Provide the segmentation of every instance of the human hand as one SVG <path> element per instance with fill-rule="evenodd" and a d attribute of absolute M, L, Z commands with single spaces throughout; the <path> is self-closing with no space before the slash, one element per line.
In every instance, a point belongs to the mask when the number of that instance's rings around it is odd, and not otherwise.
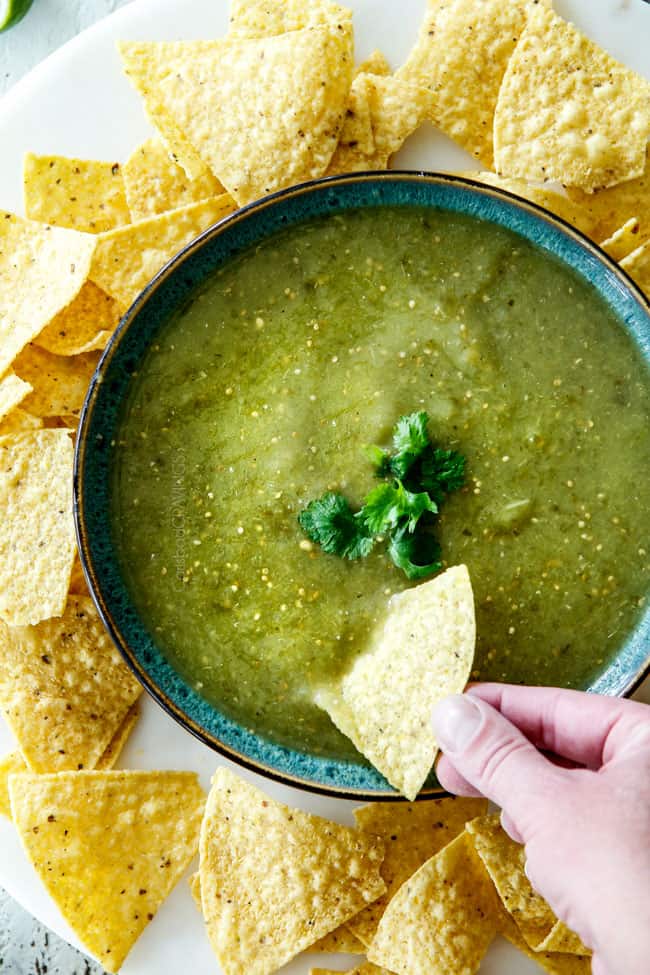
<path fill-rule="evenodd" d="M 552 688 L 483 684 L 441 701 L 433 711 L 433 726 L 444 754 L 436 767 L 439 780 L 446 790 L 463 796 L 486 796 L 502 808 L 502 825 L 512 838 L 525 845 L 527 874 L 536 890 L 548 901 L 555 913 L 593 949 L 593 975 L 645 975 L 650 969 L 650 707 L 630 701 Z"/>

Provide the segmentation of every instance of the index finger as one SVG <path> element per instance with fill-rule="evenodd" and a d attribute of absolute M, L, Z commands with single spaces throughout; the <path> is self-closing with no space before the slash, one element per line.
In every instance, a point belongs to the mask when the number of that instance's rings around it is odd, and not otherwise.
<path fill-rule="evenodd" d="M 473 685 L 466 693 L 479 697 L 488 703 L 519 728 L 526 737 L 539 748 L 593 769 L 597 769 L 608 762 L 625 744 L 632 731 L 643 724 L 650 725 L 650 707 L 641 703 L 577 691 L 547 687 L 527 687 L 514 685 L 485 683 Z"/>

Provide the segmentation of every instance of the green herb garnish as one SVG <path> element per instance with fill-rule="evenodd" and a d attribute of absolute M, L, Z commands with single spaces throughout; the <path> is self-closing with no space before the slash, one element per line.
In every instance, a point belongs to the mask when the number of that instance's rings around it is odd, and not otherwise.
<path fill-rule="evenodd" d="M 360 511 L 354 513 L 344 495 L 329 492 L 313 502 L 297 517 L 305 533 L 326 552 L 350 559 L 366 557 L 379 537 L 386 538 L 391 559 L 411 579 L 419 579 L 441 570 L 440 547 L 431 530 L 435 517 L 445 497 L 463 485 L 465 472 L 465 457 L 458 452 L 434 447 L 428 433 L 428 414 L 422 411 L 401 417 L 394 428 L 392 452 L 373 445 L 365 450 L 374 467 L 376 476 L 386 480 L 368 494 Z"/>

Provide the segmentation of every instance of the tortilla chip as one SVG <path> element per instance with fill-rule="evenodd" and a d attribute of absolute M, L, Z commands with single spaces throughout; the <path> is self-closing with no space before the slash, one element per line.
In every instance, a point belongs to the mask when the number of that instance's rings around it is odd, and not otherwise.
<path fill-rule="evenodd" d="M 26 220 L 5 212 L 0 212 L 0 376 L 4 373 L 24 346 L 43 330 L 56 314 L 76 297 L 88 275 L 96 243 L 95 237 Z"/>
<path fill-rule="evenodd" d="M 650 240 L 647 241 L 630 254 L 620 261 L 620 265 L 632 278 L 650 300 Z"/>
<path fill-rule="evenodd" d="M 14 408 L 0 423 L 0 437 L 4 437 L 11 434 L 38 429 L 43 427 L 43 420 L 19 408 Z"/>
<path fill-rule="evenodd" d="M 352 969 L 342 974 L 339 970 L 315 968 L 310 969 L 310 975 L 394 975 L 386 969 L 381 968 L 369 962 L 365 962 L 359 966 Z"/>
<path fill-rule="evenodd" d="M 495 167 L 499 174 L 536 180 L 554 180 L 589 191 L 641 176 L 644 170 L 650 120 L 650 83 L 618 62 L 547 7 L 538 6 L 532 15 L 508 65 L 499 94 L 494 120 Z"/>
<path fill-rule="evenodd" d="M 17 741 L 24 759 L 32 772 L 57 772 L 84 768 L 111 767 L 136 720 L 131 710 L 143 690 L 122 659 L 97 614 L 94 603 L 89 597 L 70 595 L 63 616 L 43 621 L 35 626 L 0 626 L 0 708 Z"/>
<path fill-rule="evenodd" d="M 124 717 L 123 721 L 116 731 L 104 752 L 100 757 L 95 767 L 99 770 L 113 769 L 125 745 L 139 718 L 140 714 L 139 702 L 137 699 L 131 706 Z"/>
<path fill-rule="evenodd" d="M 118 301 L 123 308 L 128 308 L 148 283 L 167 262 L 187 244 L 204 231 L 237 209 L 228 194 L 223 195 L 179 208 L 101 235 L 97 239 L 97 247 L 90 274 L 92 280 Z"/>
<path fill-rule="evenodd" d="M 0 813 L 11 820 L 12 817 L 9 796 L 9 776 L 15 773 L 27 771 L 27 767 L 19 752 L 15 751 L 3 756 L 0 760 Z"/>
<path fill-rule="evenodd" d="M 475 644 L 475 623 L 472 588 L 466 566 L 455 566 L 430 581 L 392 596 L 389 601 L 385 621 L 372 635 L 367 649 L 355 658 L 350 669 L 339 678 L 337 685 L 317 690 L 315 701 L 328 712 L 334 723 L 398 790 L 410 800 L 415 799 L 433 764 L 438 749 L 429 718 L 434 704 L 445 696 L 463 691 L 471 670 Z"/>
<path fill-rule="evenodd" d="M 18 375 L 32 386 L 32 391 L 25 399 L 23 404 L 25 409 L 37 416 L 49 417 L 69 414 L 78 417 L 91 379 L 100 358 L 100 353 L 96 352 L 75 356 L 65 356 L 55 355 L 31 343 L 24 348 L 15 361 L 14 366 Z"/>
<path fill-rule="evenodd" d="M 608 238 L 600 243 L 601 248 L 615 261 L 619 261 L 623 259 L 639 246 L 640 238 L 640 227 L 638 218 L 632 217 Z"/>
<path fill-rule="evenodd" d="M 487 801 L 480 799 L 448 798 L 439 800 L 417 803 L 375 803 L 353 810 L 357 825 L 364 833 L 381 837 L 385 847 L 385 857 L 379 871 L 387 886 L 387 892 L 350 920 L 348 926 L 366 947 L 370 945 L 389 902 L 404 882 L 428 860 L 462 832 L 467 821 L 487 812 Z"/>
<path fill-rule="evenodd" d="M 177 208 L 218 196 L 224 192 L 223 187 L 207 168 L 198 179 L 189 179 L 182 167 L 171 158 L 166 147 L 160 139 L 152 138 L 140 145 L 127 161 L 124 167 L 124 181 L 129 208 L 134 220 L 144 219 Z"/>
<path fill-rule="evenodd" d="M 89 596 L 89 592 L 79 556 L 77 551 L 74 560 L 69 583 L 69 592 L 75 594 Z"/>
<path fill-rule="evenodd" d="M 285 806 L 273 800 L 226 769 L 221 767 L 215 774 L 201 831 L 200 852 L 200 874 L 203 909 L 209 940 L 226 975 L 267 975 L 347 920 L 386 890 L 378 872 L 383 853 L 380 841 L 364 837 L 355 830 Z"/>
<path fill-rule="evenodd" d="M 40 156 L 27 152 L 24 162 L 24 193 L 26 214 L 31 219 L 88 233 L 99 233 L 130 222 L 131 218 L 126 200 L 120 163 L 78 159 L 56 156 Z"/>
<path fill-rule="evenodd" d="M 534 947 L 535 952 L 568 954 L 584 956 L 591 955 L 590 951 L 581 940 L 578 935 L 569 928 L 562 921 L 557 920 L 551 931 L 543 941 Z"/>
<path fill-rule="evenodd" d="M 34 343 L 50 352 L 60 356 L 74 356 L 97 350 L 103 350 L 120 321 L 122 310 L 116 301 L 90 281 L 86 281 L 82 287 L 77 297 L 50 322 L 34 339 Z"/>
<path fill-rule="evenodd" d="M 573 201 L 589 214 L 592 225 L 592 232 L 595 240 L 604 240 L 612 236 L 623 223 L 634 215 L 638 217 L 643 235 L 650 233 L 650 149 L 648 149 L 644 172 L 637 178 L 620 183 L 615 186 L 592 193 L 587 193 L 573 187 L 567 187 L 567 193 Z"/>
<path fill-rule="evenodd" d="M 578 204 L 557 192 L 524 180 L 502 177 L 490 172 L 465 171 L 453 174 L 469 179 L 509 192 L 538 205 L 549 211 L 585 234 L 589 236 L 593 235 L 593 221 L 588 211 Z"/>
<path fill-rule="evenodd" d="M 9 781 L 12 815 L 25 850 L 45 887 L 78 937 L 108 972 L 117 972 L 129 951 L 195 855 L 205 798 L 194 772 L 112 771 L 61 772 L 42 776 L 27 774 L 12 775 Z"/>
<path fill-rule="evenodd" d="M 126 666 L 104 627 L 90 597 L 71 595 L 61 617 L 46 620 L 34 626 L 0 626 L 0 708 L 17 741 L 24 759 L 33 772 L 44 772 L 96 768 L 141 692 L 141 686 Z M 110 754 L 103 763 L 112 761 Z"/>
<path fill-rule="evenodd" d="M 200 876 L 198 870 L 188 878 L 188 883 L 192 897 L 201 914 L 203 909 L 201 895 L 201 891 Z"/>
<path fill-rule="evenodd" d="M 7 435 L 0 440 L 0 564 L 0 619 L 11 625 L 34 624 L 62 613 L 66 602 L 69 581 L 75 550 L 75 536 L 72 512 L 72 489 L 73 445 L 66 431 L 34 430 Z"/>
<path fill-rule="evenodd" d="M 229 39 L 210 42 L 179 42 L 121 43 L 120 48 L 126 72 L 139 90 L 157 90 L 160 105 L 175 121 L 208 166 L 240 205 L 282 188 L 324 174 L 338 140 L 352 74 L 352 33 L 350 20 L 325 26 L 293 31 L 278 36 L 239 40 Z"/>
<path fill-rule="evenodd" d="M 351 21 L 351 11 L 328 0 L 311 0 L 307 3 L 303 0 L 232 0 L 230 8 L 230 27 L 229 36 L 237 38 L 256 38 L 273 36 L 309 27 L 319 26 L 334 21 Z"/>
<path fill-rule="evenodd" d="M 367 74 L 383 76 L 387 76 L 391 74 L 391 69 L 385 56 L 381 51 L 376 49 L 363 61 L 358 64 L 355 68 L 355 76 L 362 74 Z"/>
<path fill-rule="evenodd" d="M 471 975 L 478 970 L 482 958 L 498 930 L 499 906 L 494 889 L 468 836 L 464 831 L 421 867 L 399 890 L 387 908 L 368 953 L 368 959 L 400 975 Z"/>
<path fill-rule="evenodd" d="M 509 60 L 536 0 L 429 0 L 426 14 L 415 45 L 405 63 L 397 72 L 398 77 L 428 87 L 434 96 L 430 118 L 443 131 L 487 167 L 493 165 L 492 124 L 500 87 Z"/>
<path fill-rule="evenodd" d="M 321 938 L 307 949 L 308 952 L 313 953 L 317 952 L 326 953 L 343 953 L 365 955 L 366 948 L 364 944 L 348 929 L 347 925 L 341 925 L 333 931 Z"/>
<path fill-rule="evenodd" d="M 0 420 L 4 419 L 30 393 L 32 388 L 29 384 L 13 373 L 7 373 L 0 381 Z"/>
<path fill-rule="evenodd" d="M 591 958 L 587 956 L 579 956 L 575 954 L 566 954 L 546 951 L 542 952 L 535 951 L 527 944 L 513 920 L 505 911 L 500 914 L 500 926 L 499 933 L 551 975 L 591 975 Z"/>

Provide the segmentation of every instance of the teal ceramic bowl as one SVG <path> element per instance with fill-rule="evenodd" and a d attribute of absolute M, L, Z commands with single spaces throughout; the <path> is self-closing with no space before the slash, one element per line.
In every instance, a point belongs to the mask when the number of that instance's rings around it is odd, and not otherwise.
<path fill-rule="evenodd" d="M 201 697 L 166 661 L 135 609 L 121 575 L 110 522 L 110 481 L 115 433 L 132 376 L 152 340 L 179 307 L 218 268 L 236 254 L 288 226 L 319 216 L 361 207 L 412 206 L 459 212 L 508 228 L 561 259 L 593 284 L 616 314 L 650 363 L 650 304 L 632 282 L 602 251 L 566 224 L 537 207 L 501 191 L 454 176 L 393 172 L 339 177 L 290 188 L 243 209 L 202 234 L 163 269 L 133 304 L 106 350 L 90 386 L 83 411 L 77 446 L 74 481 L 75 513 L 81 558 L 91 591 L 106 626 L 131 669 L 151 695 L 182 726 L 212 748 L 244 766 L 288 784 L 326 794 L 365 799 L 397 798 L 382 776 L 364 762 L 338 761 L 281 747 L 234 722 Z M 650 609 L 628 636 L 617 655 L 588 690 L 615 696 L 629 693 L 650 670 Z M 441 791 L 432 777 L 422 796 L 434 796 Z"/>

